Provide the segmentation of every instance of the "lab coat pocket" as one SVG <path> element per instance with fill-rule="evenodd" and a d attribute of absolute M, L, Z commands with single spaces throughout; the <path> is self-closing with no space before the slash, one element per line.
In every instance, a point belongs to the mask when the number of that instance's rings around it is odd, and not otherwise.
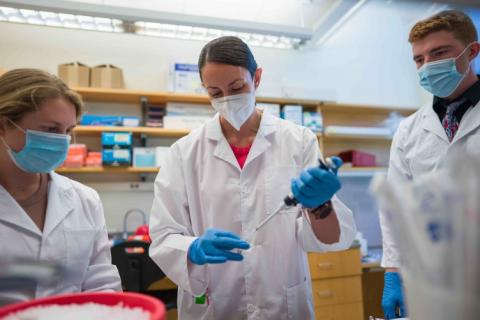
<path fill-rule="evenodd" d="M 64 286 L 72 286 L 79 290 L 80 290 L 88 267 L 90 262 L 94 244 L 96 231 L 91 229 L 65 229 L 65 235 L 67 252 L 65 264 L 67 276 L 64 282 Z"/>
<path fill-rule="evenodd" d="M 295 320 L 300 319 L 311 319 L 311 312 L 310 310 L 311 306 L 311 302 L 310 287 L 307 278 L 305 277 L 302 282 L 286 289 L 287 301 L 287 318 Z"/>

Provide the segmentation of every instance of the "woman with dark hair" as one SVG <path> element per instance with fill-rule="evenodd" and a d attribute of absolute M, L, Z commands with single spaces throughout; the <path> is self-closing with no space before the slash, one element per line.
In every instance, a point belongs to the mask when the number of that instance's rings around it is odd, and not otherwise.
<path fill-rule="evenodd" d="M 155 197 L 152 209 L 150 226 L 152 241 L 150 255 L 170 279 L 178 285 L 178 307 L 180 319 L 314 319 L 311 288 L 306 251 L 319 252 L 349 248 L 355 234 L 355 226 L 351 212 L 334 195 L 341 186 L 334 170 L 323 169 L 318 166 L 320 155 L 317 138 L 310 130 L 267 114 L 255 107 L 255 91 L 260 83 L 262 72 L 247 45 L 237 37 L 223 37 L 212 41 L 203 48 L 199 60 L 200 77 L 213 107 L 218 113 L 214 118 L 173 145 L 155 182 Z M 256 232 L 257 225 L 275 211 L 291 191 L 302 205 L 286 208 Z M 342 165 L 337 157 L 336 166 Z"/>

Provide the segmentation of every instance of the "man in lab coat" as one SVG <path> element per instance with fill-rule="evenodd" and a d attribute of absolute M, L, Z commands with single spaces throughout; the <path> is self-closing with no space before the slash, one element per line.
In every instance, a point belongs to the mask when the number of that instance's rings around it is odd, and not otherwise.
<path fill-rule="evenodd" d="M 409 35 L 409 41 L 412 45 L 413 57 L 417 67 L 421 86 L 434 95 L 433 105 L 424 106 L 401 123 L 392 143 L 388 173 L 388 180 L 399 181 L 406 179 L 416 179 L 421 175 L 436 170 L 441 167 L 450 152 L 462 152 L 479 153 L 480 141 L 480 77 L 474 73 L 473 60 L 478 56 L 480 49 L 477 32 L 471 19 L 461 11 L 450 10 L 441 12 L 415 24 Z M 401 279 L 399 272 L 401 258 L 391 231 L 395 226 L 381 213 L 381 225 L 383 237 L 383 254 L 382 265 L 386 270 L 382 306 L 387 319 L 395 318 L 399 310 L 400 316 L 405 316 L 404 302 Z"/>

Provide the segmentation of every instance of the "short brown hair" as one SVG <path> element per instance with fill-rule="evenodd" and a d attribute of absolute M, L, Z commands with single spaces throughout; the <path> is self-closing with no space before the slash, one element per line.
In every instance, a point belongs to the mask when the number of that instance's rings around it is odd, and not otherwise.
<path fill-rule="evenodd" d="M 64 98 L 75 106 L 77 119 L 81 116 L 83 105 L 80 95 L 72 90 L 60 79 L 56 76 L 44 71 L 36 69 L 28 69 L 15 69 L 7 72 L 0 76 L 0 117 L 5 117 L 15 122 L 21 119 L 27 113 L 36 111 L 41 104 L 48 100 L 58 98 Z"/>
<path fill-rule="evenodd" d="M 440 31 L 448 31 L 453 33 L 454 37 L 466 45 L 479 40 L 478 39 L 478 34 L 473 22 L 469 16 L 461 11 L 455 10 L 447 10 L 438 13 L 426 19 L 420 21 L 415 24 L 411 30 L 409 36 L 409 42 L 412 43 L 422 39 L 432 33 Z"/>

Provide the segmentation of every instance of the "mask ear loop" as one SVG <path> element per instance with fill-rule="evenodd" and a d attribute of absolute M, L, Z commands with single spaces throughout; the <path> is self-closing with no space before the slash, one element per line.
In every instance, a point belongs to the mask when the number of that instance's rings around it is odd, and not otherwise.
<path fill-rule="evenodd" d="M 22 131 L 24 133 L 26 133 L 26 131 L 21 127 L 13 121 L 11 119 L 7 118 L 6 118 L 10 123 L 18 129 Z"/>
<path fill-rule="evenodd" d="M 6 117 L 5 117 L 7 120 L 9 122 L 16 128 L 21 131 L 25 134 L 26 134 L 26 131 L 13 121 L 10 118 Z M 4 139 L 5 138 L 1 137 L 0 138 L 2 141 L 7 150 L 12 151 L 11 147 L 10 147 Z"/>
<path fill-rule="evenodd" d="M 70 134 L 71 138 L 71 144 L 76 144 L 76 133 L 74 128 Z"/>

